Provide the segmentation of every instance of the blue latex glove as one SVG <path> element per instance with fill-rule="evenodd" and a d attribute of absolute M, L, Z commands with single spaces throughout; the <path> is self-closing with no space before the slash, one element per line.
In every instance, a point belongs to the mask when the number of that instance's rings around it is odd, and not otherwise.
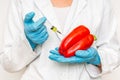
<path fill-rule="evenodd" d="M 35 22 L 33 20 L 34 15 L 35 17 L 35 13 L 33 12 L 29 12 L 31 13 L 26 14 L 24 21 L 24 28 L 25 34 L 30 44 L 33 49 L 39 44 L 43 44 L 47 39 L 48 37 L 48 33 L 45 25 L 44 24 L 46 20 L 46 18 L 44 17 L 40 18 L 39 20 Z"/>
<path fill-rule="evenodd" d="M 50 51 L 51 55 L 49 57 L 50 59 L 58 62 L 67 63 L 87 63 L 95 65 L 99 65 L 100 63 L 100 58 L 98 54 L 97 50 L 91 47 L 92 48 L 90 48 L 86 50 L 80 50 L 76 51 L 75 56 L 67 58 L 66 58 L 63 56 L 59 54 L 58 49 L 59 48 L 55 48 L 55 50 L 52 50 Z"/>
<path fill-rule="evenodd" d="M 26 35 L 26 37 L 30 44 L 33 50 L 36 48 L 37 44 L 33 43 Z"/>

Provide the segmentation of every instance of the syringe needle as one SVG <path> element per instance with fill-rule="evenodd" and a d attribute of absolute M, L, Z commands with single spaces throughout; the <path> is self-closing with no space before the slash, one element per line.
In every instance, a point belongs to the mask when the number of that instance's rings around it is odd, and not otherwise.
<path fill-rule="evenodd" d="M 52 31 L 57 32 L 60 34 L 62 34 L 60 31 L 59 32 L 55 26 L 52 26 L 51 29 Z"/>

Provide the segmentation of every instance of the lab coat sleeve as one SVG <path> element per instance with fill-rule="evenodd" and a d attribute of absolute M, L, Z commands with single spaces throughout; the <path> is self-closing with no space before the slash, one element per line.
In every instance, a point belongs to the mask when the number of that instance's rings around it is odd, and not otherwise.
<path fill-rule="evenodd" d="M 88 68 L 87 66 L 87 69 L 89 73 L 90 76 L 94 78 L 97 77 L 98 77 L 108 72 L 110 72 L 116 68 L 120 63 L 120 50 L 119 52 L 120 46 L 117 38 L 116 31 L 117 33 L 116 29 L 117 31 L 117 25 L 116 20 L 111 7 L 109 0 L 103 0 L 104 2 L 103 18 L 100 26 L 97 33 L 97 39 L 98 37 L 96 44 L 98 51 L 101 61 L 102 68 L 102 72 L 99 72 L 97 69 L 95 74 L 95 72 L 92 72 L 96 69 L 92 70 L 91 66 L 90 64 Z"/>
<path fill-rule="evenodd" d="M 30 45 L 25 36 L 24 31 L 23 21 L 21 15 L 21 8 L 22 8 L 19 1 L 21 0 L 11 0 L 11 4 L 8 14 L 7 18 L 8 18 L 6 22 L 7 26 L 5 27 L 4 40 L 4 51 L 1 58 L 1 63 L 4 69 L 10 72 L 13 72 L 18 71 L 24 68 L 29 64 L 35 59 L 39 56 L 39 54 L 33 51 Z"/>

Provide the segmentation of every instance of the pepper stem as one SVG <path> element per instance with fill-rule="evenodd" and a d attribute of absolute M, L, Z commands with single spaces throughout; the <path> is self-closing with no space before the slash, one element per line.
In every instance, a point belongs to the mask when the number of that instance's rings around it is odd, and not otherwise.
<path fill-rule="evenodd" d="M 95 42 L 97 39 L 98 38 L 94 35 L 93 34 L 94 38 Z"/>

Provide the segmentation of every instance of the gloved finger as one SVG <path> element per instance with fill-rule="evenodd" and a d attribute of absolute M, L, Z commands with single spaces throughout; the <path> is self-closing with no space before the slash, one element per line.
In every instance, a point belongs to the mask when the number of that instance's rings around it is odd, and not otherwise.
<path fill-rule="evenodd" d="M 43 44 L 46 40 L 47 40 L 49 35 L 48 34 L 44 34 L 46 35 L 44 36 L 40 39 Z"/>
<path fill-rule="evenodd" d="M 88 49 L 86 50 L 90 53 L 94 53 L 98 51 L 94 48 L 92 47 L 91 47 Z"/>
<path fill-rule="evenodd" d="M 60 57 L 56 55 L 50 55 L 49 58 L 50 59 L 58 62 L 58 60 L 56 60 Z"/>
<path fill-rule="evenodd" d="M 44 32 L 42 32 L 39 36 L 39 37 L 44 39 L 45 35 L 48 34 L 45 30 Z"/>
<path fill-rule="evenodd" d="M 62 58 L 61 62 L 74 63 L 83 63 L 84 62 L 83 59 L 75 56 L 72 57 L 63 59 Z"/>
<path fill-rule="evenodd" d="M 44 26 L 43 25 L 40 29 L 36 30 L 35 31 L 34 27 L 30 27 L 29 30 L 29 32 L 33 34 L 34 35 L 35 35 L 39 34 L 45 30 L 47 31 L 46 27 Z"/>
<path fill-rule="evenodd" d="M 56 47 L 55 50 L 58 51 L 59 49 L 60 48 Z"/>
<path fill-rule="evenodd" d="M 78 52 L 77 50 L 75 54 L 77 57 L 84 58 L 89 58 L 95 56 L 97 54 L 86 52 L 88 51 L 83 52 L 85 51 L 78 50 Z"/>
<path fill-rule="evenodd" d="M 25 15 L 24 23 L 25 22 L 26 23 L 32 21 L 32 20 L 35 15 L 35 13 L 33 12 L 31 12 Z"/>
<path fill-rule="evenodd" d="M 91 46 L 88 50 L 87 48 L 87 52 L 90 53 L 89 56 L 96 56 L 98 53 L 96 49 L 92 47 Z"/>
<path fill-rule="evenodd" d="M 37 30 L 41 28 L 44 24 L 47 19 L 45 18 L 47 17 L 43 17 L 41 18 L 37 21 L 34 23 L 34 30 Z"/>
<path fill-rule="evenodd" d="M 47 34 L 43 37 L 33 36 L 36 38 L 32 38 L 32 41 L 37 44 L 43 44 L 47 39 L 49 35 Z"/>
<path fill-rule="evenodd" d="M 44 38 L 45 35 L 48 34 L 47 30 L 44 29 L 40 34 L 39 32 L 39 37 Z"/>
<path fill-rule="evenodd" d="M 47 40 L 49 36 L 47 33 L 44 37 L 45 40 Z"/>
<path fill-rule="evenodd" d="M 43 25 L 43 27 L 42 25 L 40 29 L 38 29 L 40 34 L 43 30 L 47 30 L 45 25 Z"/>
<path fill-rule="evenodd" d="M 49 56 L 50 59 L 55 61 L 58 62 L 64 62 L 64 63 L 69 61 L 65 60 L 67 59 L 60 55 L 53 55 L 53 54 Z"/>
<path fill-rule="evenodd" d="M 29 33 L 36 34 L 40 34 L 45 28 L 46 30 L 46 26 L 42 25 L 44 26 L 41 26 L 41 28 L 36 30 L 34 26 L 32 25 L 33 26 L 26 27 L 26 29 Z"/>
<path fill-rule="evenodd" d="M 52 54 L 56 55 L 60 55 L 58 51 L 54 50 L 52 50 L 48 51 Z"/>

